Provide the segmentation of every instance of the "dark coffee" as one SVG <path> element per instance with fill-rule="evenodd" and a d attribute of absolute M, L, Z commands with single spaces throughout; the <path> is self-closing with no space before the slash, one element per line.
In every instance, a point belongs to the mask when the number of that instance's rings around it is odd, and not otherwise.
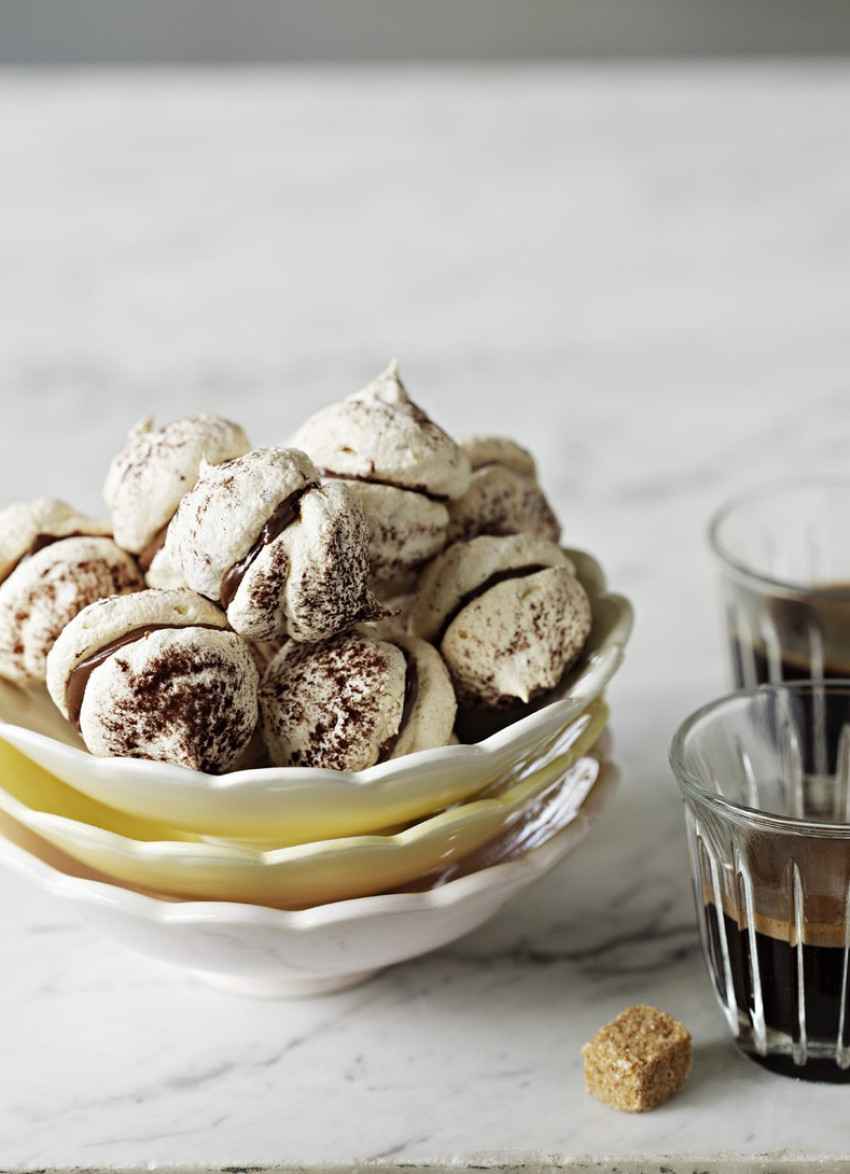
<path fill-rule="evenodd" d="M 787 713 L 795 729 L 804 775 L 820 777 L 835 774 L 838 766 L 842 733 L 850 721 L 850 685 L 845 689 L 836 686 L 834 682 L 850 679 L 850 666 L 833 668 L 825 665 L 821 679 L 833 682 L 831 692 L 815 686 L 810 690 L 794 690 L 788 696 Z M 784 658 L 781 663 L 784 682 L 803 682 L 812 679 L 808 669 L 792 658 Z M 749 655 L 758 672 L 757 684 L 765 684 L 776 680 L 776 676 L 768 671 L 768 661 L 762 652 L 750 650 Z M 827 814 L 817 803 L 809 803 L 818 795 L 818 788 L 810 788 L 804 784 L 804 793 L 809 807 L 802 813 L 814 819 Z M 736 646 L 736 652 L 740 653 L 740 646 Z"/>
<path fill-rule="evenodd" d="M 736 613 L 743 618 L 741 623 L 732 622 L 732 658 L 736 684 L 741 687 L 772 682 L 817 678 L 834 679 L 850 677 L 850 583 L 824 584 L 820 592 L 764 596 L 750 589 L 739 588 Z"/>
<path fill-rule="evenodd" d="M 810 658 L 788 654 L 771 659 L 763 646 L 750 644 L 733 636 L 731 643 L 733 669 L 736 686 L 740 688 L 761 684 L 812 679 L 815 674 Z M 850 663 L 831 663 L 826 661 L 821 665 L 816 666 L 818 679 L 834 680 L 850 678 Z"/>
<path fill-rule="evenodd" d="M 735 1002 L 744 1024 L 751 1024 L 756 1001 L 753 978 L 756 968 L 761 977 L 761 996 L 766 1029 L 799 1044 L 804 1031 L 810 1052 L 817 1053 L 818 1045 L 850 1047 L 850 975 L 847 963 L 847 952 L 841 943 L 791 945 L 788 926 L 766 920 L 754 935 L 757 969 L 753 962 L 750 934 L 724 912 L 719 919 L 715 904 L 708 902 L 703 910 L 708 933 L 709 961 L 718 991 L 725 1002 L 729 1003 L 723 957 L 722 940 L 725 935 Z M 753 1050 L 754 1030 L 745 1026 L 740 1041 L 751 1058 L 771 1070 L 804 1079 L 839 1083 L 850 1082 L 850 1068 L 842 1069 L 834 1060 L 811 1055 L 805 1064 L 797 1065 L 791 1055 L 760 1056 Z"/>
<path fill-rule="evenodd" d="M 836 584 L 824 588 L 823 594 L 768 596 L 758 599 L 753 595 L 742 596 L 745 606 L 742 614 L 749 617 L 749 622 L 741 626 L 760 633 L 749 640 L 733 629 L 731 639 L 733 670 L 738 688 L 769 683 L 794 682 L 816 679 L 832 681 L 850 678 L 850 585 Z M 793 719 L 797 726 L 804 773 L 812 775 L 834 773 L 841 733 L 848 719 L 848 697 L 825 697 L 821 690 L 795 695 Z"/>

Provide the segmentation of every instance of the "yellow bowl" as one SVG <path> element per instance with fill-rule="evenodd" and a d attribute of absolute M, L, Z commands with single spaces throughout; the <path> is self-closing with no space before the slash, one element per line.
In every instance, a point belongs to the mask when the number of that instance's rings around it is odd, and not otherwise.
<path fill-rule="evenodd" d="M 182 898 L 242 902 L 293 909 L 378 893 L 415 881 L 476 851 L 529 811 L 542 793 L 560 782 L 563 796 L 579 809 L 598 772 L 598 762 L 585 756 L 601 736 L 609 714 L 605 702 L 598 698 L 550 745 L 535 767 L 519 780 L 491 788 L 486 796 L 457 805 L 393 834 L 343 837 L 270 850 L 207 840 L 130 817 L 81 796 L 6 745 L 0 744 L 0 775 L 6 782 L 0 793 L 0 807 L 17 822 L 78 861 L 119 882 Z"/>

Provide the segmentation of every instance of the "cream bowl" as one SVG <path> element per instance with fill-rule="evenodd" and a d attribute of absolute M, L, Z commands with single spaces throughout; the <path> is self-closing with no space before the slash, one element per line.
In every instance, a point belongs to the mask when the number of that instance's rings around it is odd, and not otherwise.
<path fill-rule="evenodd" d="M 557 865 L 580 843 L 604 808 L 618 782 L 617 768 L 604 758 L 596 760 L 595 779 L 577 811 L 567 781 L 554 783 L 528 810 L 525 819 L 506 828 L 482 850 L 403 891 L 336 902 L 292 913 L 250 904 L 172 901 L 111 884 L 0 812 L 0 861 L 31 881 L 112 939 L 154 958 L 176 965 L 202 980 L 235 993 L 268 996 L 314 995 L 351 985 L 381 969 L 439 948 L 476 929 Z"/>
<path fill-rule="evenodd" d="M 183 898 L 246 902 L 293 909 L 378 893 L 414 881 L 475 851 L 513 822 L 521 822 L 539 795 L 560 780 L 563 803 L 569 797 L 577 812 L 596 776 L 594 760 L 581 758 L 600 738 L 608 716 L 606 704 L 598 698 L 575 720 L 537 768 L 518 780 L 390 834 L 358 835 L 266 850 L 246 845 L 191 838 L 173 839 L 166 828 L 133 820 L 82 797 L 0 742 L 0 777 L 7 779 L 0 791 L 0 807 L 15 820 L 72 857 L 115 880 Z M 68 813 L 85 807 L 86 822 Z"/>
<path fill-rule="evenodd" d="M 396 827 L 457 804 L 492 785 L 521 780 L 538 767 L 573 720 L 600 695 L 621 664 L 632 627 L 632 607 L 623 596 L 607 593 L 599 564 L 583 551 L 567 550 L 592 601 L 593 625 L 581 662 L 563 679 L 555 700 L 480 742 L 419 752 L 353 773 L 301 768 L 260 768 L 213 776 L 174 765 L 126 758 L 99 758 L 90 754 L 43 690 L 26 690 L 0 680 L 0 738 L 85 796 L 134 816 L 183 831 L 217 837 L 272 842 L 284 846 Z"/>

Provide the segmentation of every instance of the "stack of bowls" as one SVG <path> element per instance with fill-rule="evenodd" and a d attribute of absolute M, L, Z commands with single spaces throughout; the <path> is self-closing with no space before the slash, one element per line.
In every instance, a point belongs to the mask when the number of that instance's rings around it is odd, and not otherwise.
<path fill-rule="evenodd" d="M 353 773 L 297 768 L 262 768 L 215 776 L 150 761 L 90 756 L 44 693 L 0 683 L 0 857 L 57 897 L 70 902 L 91 922 L 125 944 L 184 967 L 209 981 L 245 993 L 302 994 L 334 989 L 449 942 L 481 923 L 565 857 L 603 808 L 617 779 L 604 735 L 609 712 L 602 693 L 622 660 L 633 617 L 627 600 L 607 592 L 598 564 L 581 552 L 569 551 L 592 601 L 594 625 L 582 658 L 547 704 L 480 742 L 420 752 Z"/>

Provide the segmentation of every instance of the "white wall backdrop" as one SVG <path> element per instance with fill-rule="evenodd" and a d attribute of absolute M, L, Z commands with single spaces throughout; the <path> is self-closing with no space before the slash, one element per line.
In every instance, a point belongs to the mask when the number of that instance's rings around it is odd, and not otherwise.
<path fill-rule="evenodd" d="M 455 59 L 480 60 L 644 56 L 842 54 L 850 51 L 850 4 L 842 0 L 631 0 L 0 0 L 0 64 L 304 61 Z"/>

